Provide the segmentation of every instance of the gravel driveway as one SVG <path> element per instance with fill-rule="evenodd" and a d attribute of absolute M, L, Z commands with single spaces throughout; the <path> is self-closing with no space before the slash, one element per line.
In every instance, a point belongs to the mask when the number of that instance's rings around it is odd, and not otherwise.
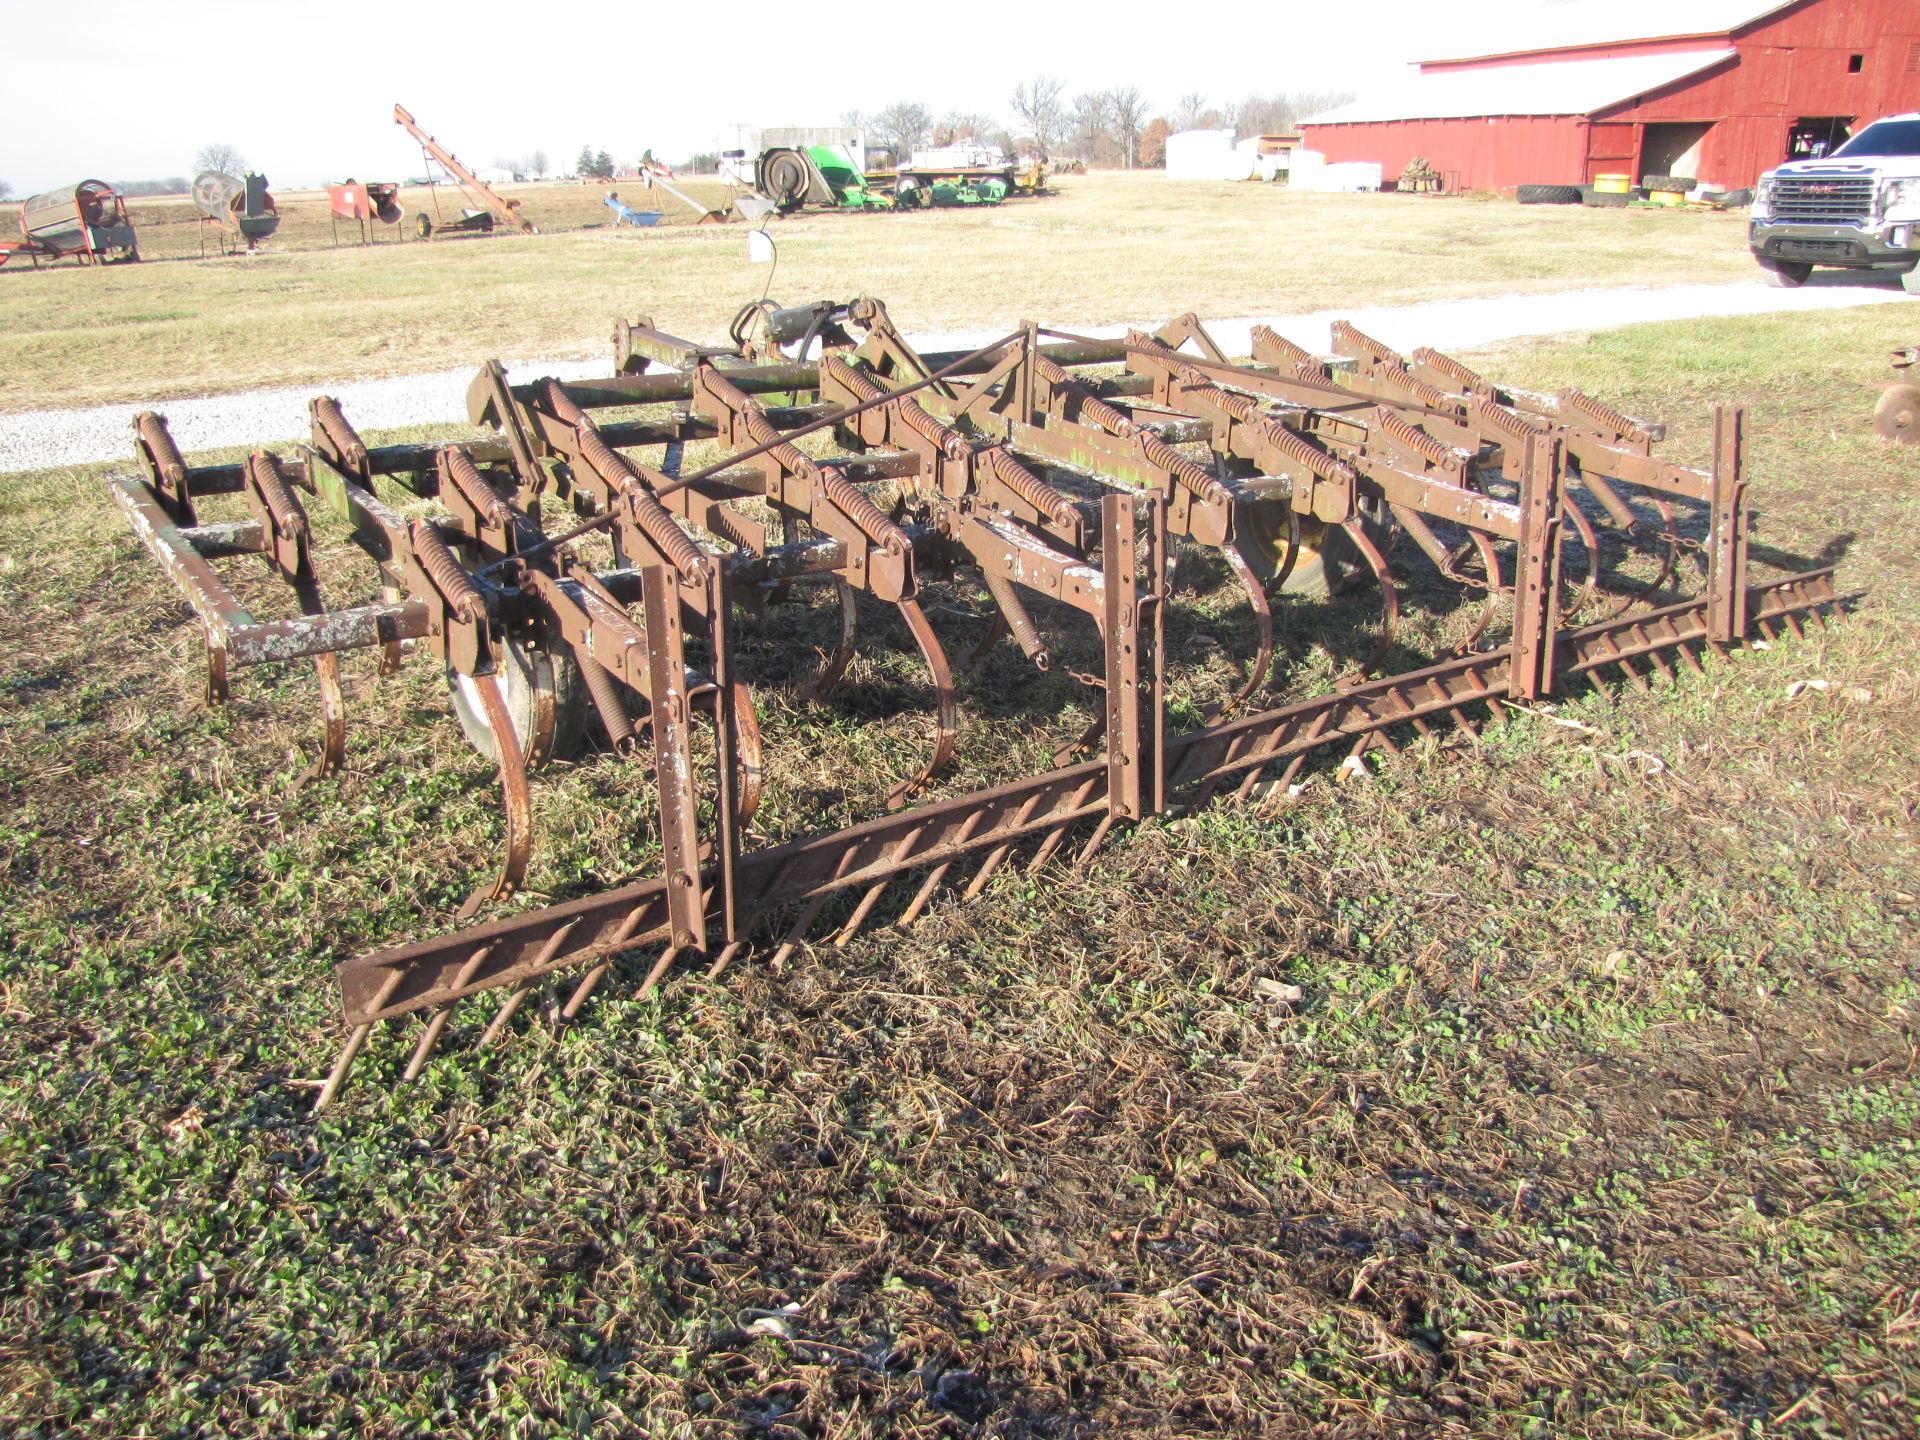
<path fill-rule="evenodd" d="M 1261 317 L 1209 319 L 1206 325 L 1229 353 L 1248 354 L 1251 326 L 1264 322 L 1297 343 L 1322 354 L 1329 348 L 1328 324 L 1342 318 L 1395 348 L 1464 349 L 1510 338 L 1589 331 L 1651 321 L 1833 309 L 1907 300 L 1897 282 L 1862 283 L 1836 272 L 1795 290 L 1773 289 L 1757 281 L 1665 287 L 1574 290 L 1554 295 L 1518 295 Z M 226 445 L 289 441 L 306 437 L 306 401 L 323 390 L 336 396 L 362 432 L 464 417 L 464 394 L 475 367 L 379 380 L 247 391 L 170 401 L 163 407 L 173 435 L 186 453 Z M 131 417 L 145 406 L 115 405 L 0 413 L 0 473 L 126 457 Z M 589 378 L 607 373 L 607 358 L 507 360 L 509 372 L 521 377 Z M 911 342 L 925 350 L 976 348 L 999 337 L 997 330 L 915 334 Z M 1107 338 L 1163 322 L 1145 320 L 1090 329 L 1086 333 Z"/>

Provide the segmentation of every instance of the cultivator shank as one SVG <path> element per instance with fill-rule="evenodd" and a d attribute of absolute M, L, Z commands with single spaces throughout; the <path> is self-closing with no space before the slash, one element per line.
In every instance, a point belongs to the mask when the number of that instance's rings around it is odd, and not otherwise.
<path fill-rule="evenodd" d="M 290 456 L 258 451 L 240 466 L 189 467 L 156 414 L 134 423 L 143 477 L 115 479 L 112 494 L 202 621 L 214 701 L 225 697 L 228 667 L 313 656 L 324 715 L 317 775 L 338 770 L 347 752 L 339 655 L 377 647 L 390 671 L 410 641 L 433 653 L 466 736 L 498 769 L 505 818 L 502 865 L 461 910 L 463 920 L 522 887 L 534 845 L 530 774 L 595 734 L 615 763 L 647 767 L 659 860 L 650 879 L 341 963 L 347 1042 L 317 1102 L 330 1103 L 376 1025 L 417 1013 L 423 1020 L 404 1074 L 419 1075 L 464 999 L 503 991 L 481 1038 L 497 1042 L 535 986 L 564 976 L 558 1014 L 574 1016 L 623 954 L 646 955 L 645 987 L 696 958 L 713 975 L 763 941 L 777 964 L 816 933 L 840 945 L 869 923 L 911 924 L 950 880 L 974 896 L 1016 855 L 1037 871 L 1073 844 L 1084 862 L 1118 826 L 1295 776 L 1317 751 L 1387 747 L 1499 701 L 1550 698 L 1574 676 L 1612 668 L 1634 682 L 1836 603 L 1830 571 L 1750 581 L 1743 417 L 1720 411 L 1706 472 L 1656 458 L 1660 430 L 1573 389 L 1545 397 L 1505 388 L 1430 349 L 1404 356 L 1342 324 L 1322 357 L 1257 327 L 1250 363 L 1233 363 L 1193 317 L 1113 342 L 1028 325 L 969 355 L 919 355 L 876 300 L 775 311 L 728 348 L 683 341 L 642 321 L 619 326 L 616 373 L 596 382 L 514 381 L 492 362 L 470 388 L 469 417 L 488 432 L 448 446 L 367 446 L 334 399 L 313 401 L 311 442 Z M 924 675 L 890 723 L 924 735 L 918 759 L 888 780 L 883 813 L 847 827 L 783 840 L 756 829 L 766 778 L 755 698 L 778 683 L 755 670 L 740 639 L 769 609 L 829 586 L 839 633 L 796 697 L 824 704 L 860 655 L 862 612 L 892 607 Z M 1003 636 L 1029 666 L 1083 687 L 1090 715 L 1045 771 L 948 794 L 968 678 Z M 1218 560 L 1247 606 L 1234 671 L 1197 725 L 1175 732 L 1169 682 L 1190 664 L 1172 637 L 1178 577 Z M 1281 703 L 1276 614 L 1298 619 L 1368 579 L 1380 588 L 1382 620 L 1367 659 L 1325 693 Z M 1450 656 L 1384 676 L 1409 580 L 1476 598 L 1479 613 Z M 310 511 L 346 525 L 373 566 L 377 599 L 326 609 Z M 287 585 L 296 615 L 260 621 L 241 605 L 214 562 L 247 553 Z M 947 616 L 985 590 L 988 628 L 960 667 L 949 661 Z M 239 496 L 247 518 L 202 522 L 203 500 Z M 687 474 L 686 446 L 716 446 L 723 458 Z M 611 567 L 582 558 L 592 532 L 611 542 Z"/>

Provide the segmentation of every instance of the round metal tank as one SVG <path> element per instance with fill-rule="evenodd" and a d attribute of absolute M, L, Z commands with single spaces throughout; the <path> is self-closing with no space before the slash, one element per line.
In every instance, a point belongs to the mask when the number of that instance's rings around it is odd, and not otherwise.
<path fill-rule="evenodd" d="M 80 250 L 88 248 L 84 227 L 103 228 L 115 224 L 117 195 L 110 186 L 103 181 L 88 179 L 71 186 L 32 197 L 21 204 L 20 227 L 26 236 L 52 248 L 63 250 Z"/>

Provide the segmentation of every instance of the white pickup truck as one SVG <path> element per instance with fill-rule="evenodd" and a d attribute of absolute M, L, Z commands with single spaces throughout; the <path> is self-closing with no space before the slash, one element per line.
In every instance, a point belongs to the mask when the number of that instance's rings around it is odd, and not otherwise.
<path fill-rule="evenodd" d="M 1920 143 L 1920 112 L 1876 119 L 1829 156 L 1789 162 L 1763 175 L 1756 189 L 1749 229 L 1749 245 L 1771 284 L 1788 287 L 1801 285 L 1816 266 L 1897 271 L 1907 292 L 1920 295 L 1920 290 Z"/>

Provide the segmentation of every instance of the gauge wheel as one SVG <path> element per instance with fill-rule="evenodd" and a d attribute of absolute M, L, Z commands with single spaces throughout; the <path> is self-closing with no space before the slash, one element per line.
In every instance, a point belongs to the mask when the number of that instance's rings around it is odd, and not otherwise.
<path fill-rule="evenodd" d="M 586 729 L 589 706 L 585 682 L 573 657 L 509 637 L 497 664 L 505 685 L 507 709 L 523 754 L 536 766 L 549 759 L 569 759 L 580 749 Z M 475 751 L 487 759 L 498 761 L 497 745 L 473 679 L 448 666 L 446 676 L 452 708 L 466 738 Z M 540 743 L 540 711 L 549 702 L 553 710 L 546 743 Z"/>
<path fill-rule="evenodd" d="M 1880 398 L 1874 413 L 1874 427 L 1877 434 L 1885 440 L 1903 444 L 1920 443 L 1920 386 L 1901 383 L 1889 387 Z"/>

